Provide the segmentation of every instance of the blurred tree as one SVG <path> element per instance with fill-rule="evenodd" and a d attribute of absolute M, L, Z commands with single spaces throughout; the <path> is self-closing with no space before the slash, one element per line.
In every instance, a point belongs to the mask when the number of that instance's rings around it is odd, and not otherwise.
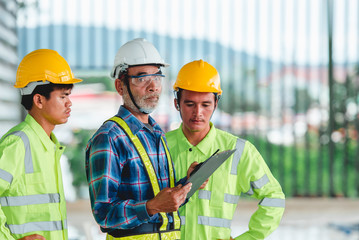
<path fill-rule="evenodd" d="M 87 186 L 87 183 L 85 169 L 85 151 L 88 140 L 90 139 L 94 132 L 94 131 L 82 129 L 73 131 L 74 139 L 71 144 L 67 146 L 65 153 L 69 160 L 70 168 L 73 175 L 73 185 L 78 191 L 81 186 Z"/>

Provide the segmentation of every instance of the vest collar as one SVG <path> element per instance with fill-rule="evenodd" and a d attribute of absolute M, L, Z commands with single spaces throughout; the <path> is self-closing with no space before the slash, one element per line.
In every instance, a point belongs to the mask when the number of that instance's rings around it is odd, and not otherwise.
<path fill-rule="evenodd" d="M 33 131 L 35 135 L 37 135 L 42 143 L 44 147 L 47 151 L 51 149 L 53 150 L 55 145 L 57 148 L 61 146 L 58 140 L 54 134 L 55 133 L 51 132 L 50 137 L 47 135 L 45 131 L 37 121 L 29 114 L 28 113 L 24 121 L 25 122 L 26 122 Z"/>
<path fill-rule="evenodd" d="M 180 125 L 179 130 L 179 138 L 178 142 L 180 142 L 179 147 L 181 152 L 184 151 L 188 151 L 189 148 L 195 148 L 199 150 L 202 154 L 207 155 L 212 154 L 210 151 L 212 150 L 211 146 L 214 144 L 211 144 L 215 141 L 216 137 L 216 129 L 213 124 L 214 123 L 210 122 L 210 130 L 204 138 L 197 146 L 193 146 L 187 139 L 184 134 L 182 128 L 183 123 Z"/>

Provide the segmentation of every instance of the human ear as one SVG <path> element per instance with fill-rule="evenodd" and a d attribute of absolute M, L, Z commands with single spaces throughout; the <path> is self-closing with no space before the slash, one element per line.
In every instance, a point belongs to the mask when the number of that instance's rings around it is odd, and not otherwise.
<path fill-rule="evenodd" d="M 123 81 L 119 80 L 121 79 L 116 79 L 115 82 L 115 87 L 117 92 L 122 96 L 123 96 L 123 83 L 124 85 Z"/>
<path fill-rule="evenodd" d="M 177 99 L 174 99 L 174 104 L 175 108 L 179 111 L 180 110 L 179 105 Z"/>
<path fill-rule="evenodd" d="M 43 105 L 43 96 L 39 94 L 35 94 L 33 97 L 33 105 L 40 109 L 42 109 Z"/>

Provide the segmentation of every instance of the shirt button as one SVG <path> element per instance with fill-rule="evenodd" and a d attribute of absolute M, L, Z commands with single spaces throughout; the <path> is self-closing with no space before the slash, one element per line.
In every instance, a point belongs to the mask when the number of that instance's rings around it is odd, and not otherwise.
<path fill-rule="evenodd" d="M 189 148 L 190 153 L 192 150 L 192 148 Z"/>

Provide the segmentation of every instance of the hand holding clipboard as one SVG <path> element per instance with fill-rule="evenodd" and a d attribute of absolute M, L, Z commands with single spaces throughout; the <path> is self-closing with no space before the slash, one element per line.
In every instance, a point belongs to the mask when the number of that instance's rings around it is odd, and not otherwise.
<path fill-rule="evenodd" d="M 228 150 L 218 153 L 216 153 L 220 150 L 218 149 L 214 154 L 202 163 L 198 164 L 195 168 L 191 173 L 185 184 L 189 182 L 193 183 L 192 184 L 192 188 L 188 193 L 186 199 L 190 198 L 207 179 L 213 174 L 215 170 L 229 158 L 236 150 L 236 149 L 232 150 Z"/>

